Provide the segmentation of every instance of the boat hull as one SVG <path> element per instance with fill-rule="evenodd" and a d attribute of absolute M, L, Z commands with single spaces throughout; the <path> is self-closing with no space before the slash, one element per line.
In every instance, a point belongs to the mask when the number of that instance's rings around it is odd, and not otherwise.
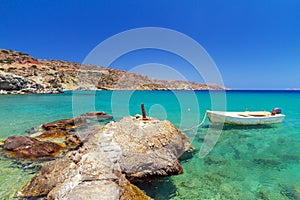
<path fill-rule="evenodd" d="M 209 119 L 211 123 L 217 123 L 239 125 L 257 125 L 270 124 L 281 123 L 285 117 L 285 115 L 281 114 L 270 115 L 272 114 L 268 112 L 231 112 L 211 111 L 207 111 L 207 114 Z"/>

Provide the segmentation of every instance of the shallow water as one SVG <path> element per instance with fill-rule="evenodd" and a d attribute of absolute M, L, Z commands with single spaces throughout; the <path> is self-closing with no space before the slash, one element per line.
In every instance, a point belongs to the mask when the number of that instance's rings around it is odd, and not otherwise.
<path fill-rule="evenodd" d="M 226 91 L 227 110 L 269 110 L 277 106 L 281 107 L 286 117 L 282 124 L 266 126 L 250 127 L 225 126 L 217 143 L 209 154 L 203 158 L 199 158 L 199 151 L 209 128 L 208 121 L 195 132 L 189 131 L 184 132 L 190 136 L 196 151 L 191 159 L 183 161 L 184 174 L 163 179 L 140 185 L 148 194 L 156 199 L 300 199 L 300 105 L 300 92 L 266 91 Z M 58 95 L 10 95 L 0 96 L 0 137 L 4 138 L 9 136 L 26 134 L 24 131 L 41 123 L 70 117 L 90 111 L 96 110 L 114 114 L 116 120 L 125 115 L 140 113 L 140 104 L 144 102 L 148 115 L 162 119 L 167 119 L 182 129 L 190 127 L 200 122 L 206 109 L 211 109 L 212 104 L 218 104 L 222 94 L 215 92 L 199 91 L 195 93 L 188 91 L 132 91 L 98 91 L 96 94 L 90 90 L 73 94 L 69 92 Z M 0 153 L 0 199 L 9 199 L 13 197 L 14 193 L 33 177 L 37 169 L 28 167 L 30 163 L 24 163 L 9 159 Z"/>

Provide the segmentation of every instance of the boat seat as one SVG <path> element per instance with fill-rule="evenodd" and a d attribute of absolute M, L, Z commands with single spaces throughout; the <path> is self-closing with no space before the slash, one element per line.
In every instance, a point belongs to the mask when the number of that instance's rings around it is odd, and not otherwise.
<path fill-rule="evenodd" d="M 240 116 L 245 117 L 249 117 L 249 115 L 247 114 L 237 114 Z"/>

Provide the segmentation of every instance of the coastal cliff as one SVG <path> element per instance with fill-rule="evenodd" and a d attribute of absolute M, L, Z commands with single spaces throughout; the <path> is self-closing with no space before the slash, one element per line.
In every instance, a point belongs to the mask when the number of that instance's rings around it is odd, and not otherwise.
<path fill-rule="evenodd" d="M 130 72 L 98 66 L 58 60 L 47 60 L 37 59 L 27 54 L 11 50 L 0 49 L 0 94 L 29 93 L 57 93 L 62 92 L 62 90 L 100 90 L 223 90 L 227 88 L 214 84 L 203 84 L 194 82 L 190 82 L 178 80 L 161 80 L 150 78 L 145 75 L 137 74 Z"/>

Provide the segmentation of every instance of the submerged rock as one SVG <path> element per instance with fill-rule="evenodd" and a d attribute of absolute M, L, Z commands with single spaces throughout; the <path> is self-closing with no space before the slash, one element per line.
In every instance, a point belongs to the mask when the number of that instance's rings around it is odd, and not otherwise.
<path fill-rule="evenodd" d="M 291 199 L 300 200 L 299 189 L 297 191 L 297 188 L 289 185 L 281 184 L 280 183 L 281 191 L 280 189 L 280 194 L 289 199 Z"/>
<path fill-rule="evenodd" d="M 18 196 L 27 198 L 44 197 L 48 199 L 150 199 L 143 192 L 129 182 L 127 179 L 135 181 L 140 180 L 148 180 L 152 178 L 184 173 L 178 159 L 180 155 L 191 147 L 187 137 L 182 134 L 177 128 L 168 121 L 162 121 L 155 119 L 150 119 L 144 120 L 137 117 L 125 117 L 118 122 L 111 122 L 104 126 L 94 126 L 85 131 L 86 138 L 82 146 L 76 151 L 72 151 L 68 153 L 63 157 L 47 163 L 43 166 L 41 171 L 19 192 Z"/>
<path fill-rule="evenodd" d="M 295 190 L 298 198 L 300 199 L 300 186 L 296 187 L 295 186 Z"/>
<path fill-rule="evenodd" d="M 260 165 L 264 167 L 271 168 L 279 168 L 282 163 L 281 162 L 278 158 L 256 158 L 252 160 L 254 161 L 253 162 L 256 164 Z"/>
<path fill-rule="evenodd" d="M 221 157 L 213 156 L 209 155 L 211 156 L 207 156 L 204 158 L 204 162 L 209 165 L 225 165 L 227 162 L 227 160 Z"/>

